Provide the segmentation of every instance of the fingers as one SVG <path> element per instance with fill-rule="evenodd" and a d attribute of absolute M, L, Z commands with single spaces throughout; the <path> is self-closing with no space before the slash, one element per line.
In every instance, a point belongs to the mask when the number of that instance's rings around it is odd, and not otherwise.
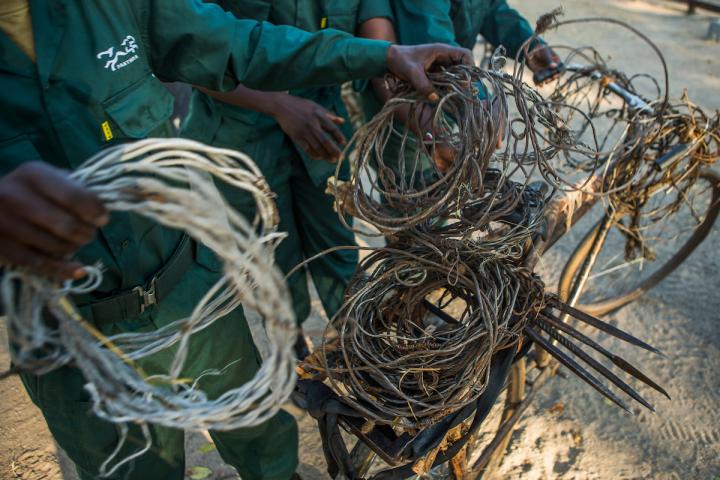
<path fill-rule="evenodd" d="M 81 279 L 84 275 L 83 265 L 77 262 L 64 260 L 41 253 L 32 249 L 21 243 L 5 238 L 0 237 L 0 264 L 15 266 L 21 266 L 41 275 L 52 278 L 65 280 L 68 279 Z"/>
<path fill-rule="evenodd" d="M 314 160 L 319 160 L 323 158 L 322 148 L 321 148 L 320 144 L 313 134 L 306 134 L 303 138 L 299 143 L 300 147 Z"/>
<path fill-rule="evenodd" d="M 308 131 L 305 139 L 315 154 L 314 159 L 320 159 L 329 161 L 334 163 L 338 161 L 342 154 L 342 150 L 338 145 L 344 145 L 346 140 L 343 134 L 340 130 L 337 125 L 342 124 L 346 121 L 341 117 L 336 116 L 324 109 L 318 109 L 314 112 L 316 117 L 310 122 L 310 130 Z"/>
<path fill-rule="evenodd" d="M 315 141 L 321 146 L 321 158 L 333 162 L 338 161 L 342 153 L 341 149 L 336 144 L 321 128 L 313 132 L 316 136 Z"/>
<path fill-rule="evenodd" d="M 433 160 L 436 165 L 440 171 L 444 173 L 451 167 L 454 162 L 457 152 L 451 147 L 445 144 L 438 143 L 433 150 L 432 154 Z"/>
<path fill-rule="evenodd" d="M 50 201 L 40 194 L 30 189 L 25 190 L 18 186 L 10 186 L 0 198 L 3 206 L 17 218 L 19 223 L 27 223 L 52 237 L 54 241 L 71 244 L 73 247 L 72 251 L 76 250 L 93 238 L 95 230 L 94 226 L 83 222 L 61 206 Z M 40 242 L 39 238 L 29 237 L 28 241 Z M 54 253 L 50 249 L 47 253 Z"/>
<path fill-rule="evenodd" d="M 36 191 L 75 216 L 80 220 L 96 227 L 100 227 L 108 223 L 108 214 L 102 202 L 97 195 L 83 187 L 68 177 L 66 173 L 49 165 L 38 163 L 31 163 L 26 168 L 26 175 L 33 178 L 29 185 Z"/>
<path fill-rule="evenodd" d="M 331 120 L 334 124 L 341 125 L 345 124 L 345 119 L 342 117 L 337 116 L 329 112 L 326 112 L 325 115 L 327 118 Z"/>
<path fill-rule="evenodd" d="M 461 64 L 464 65 L 474 65 L 474 58 L 472 52 L 468 49 L 439 44 L 434 44 L 430 46 L 434 49 L 435 56 L 432 62 L 428 67 L 435 65 L 448 66 Z"/>
<path fill-rule="evenodd" d="M 419 94 L 427 98 L 433 103 L 438 101 L 439 97 L 426 73 L 437 65 L 444 66 L 456 64 L 473 64 L 472 53 L 465 49 L 439 44 L 430 45 L 410 46 L 392 45 L 388 50 L 388 69 L 397 77 L 410 83 Z"/>
<path fill-rule="evenodd" d="M 536 85 L 543 85 L 557 79 L 560 73 L 562 66 L 562 62 L 559 56 L 548 46 L 543 44 L 534 49 L 529 53 L 527 63 L 534 73 L 533 80 Z"/>
<path fill-rule="evenodd" d="M 425 70 L 417 66 L 410 70 L 407 80 L 420 95 L 427 98 L 431 102 L 435 103 L 440 99 L 427 75 Z"/>
<path fill-rule="evenodd" d="M 407 47 L 407 46 L 391 45 L 388 51 L 388 56 L 387 61 L 389 70 L 397 77 L 410 83 L 417 92 L 433 102 L 437 102 L 439 98 L 426 74 L 426 70 L 432 66 L 435 56 L 435 52 L 432 45 Z"/>
<path fill-rule="evenodd" d="M 555 64 L 556 65 L 547 69 L 541 70 L 533 74 L 533 81 L 536 85 L 541 86 L 551 82 L 557 79 L 560 74 L 559 65 Z"/>
<path fill-rule="evenodd" d="M 343 146 L 347 143 L 344 135 L 337 125 L 341 125 L 345 123 L 345 120 L 341 117 L 336 116 L 329 113 L 319 119 L 325 132 L 331 135 L 337 143 L 339 145 Z"/>
<path fill-rule="evenodd" d="M 44 253 L 57 256 L 63 256 L 74 253 L 82 244 L 78 242 L 70 242 L 56 236 L 32 223 L 26 222 L 12 214 L 4 215 L 0 219 L 0 228 L 4 232 L 8 239 L 23 243 L 27 246 Z"/>
<path fill-rule="evenodd" d="M 56 278 L 80 278 L 84 273 L 80 263 L 64 260 L 93 238 L 98 225 L 105 224 L 108 215 L 100 200 L 92 193 L 70 179 L 63 171 L 42 163 L 32 162 L 20 167 L 0 179 L 0 211 L 6 212 L 0 218 L 0 263 L 27 268 L 35 272 Z"/>

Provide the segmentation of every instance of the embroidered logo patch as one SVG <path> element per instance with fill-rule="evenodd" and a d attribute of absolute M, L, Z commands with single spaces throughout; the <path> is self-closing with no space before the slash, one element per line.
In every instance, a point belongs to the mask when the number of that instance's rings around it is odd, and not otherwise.
<path fill-rule="evenodd" d="M 135 39 L 133 36 L 128 35 L 123 40 L 119 48 L 112 46 L 106 50 L 101 52 L 96 55 L 96 58 L 100 60 L 106 60 L 104 68 L 113 71 L 120 69 L 136 61 L 140 57 L 136 53 L 139 49 Z"/>

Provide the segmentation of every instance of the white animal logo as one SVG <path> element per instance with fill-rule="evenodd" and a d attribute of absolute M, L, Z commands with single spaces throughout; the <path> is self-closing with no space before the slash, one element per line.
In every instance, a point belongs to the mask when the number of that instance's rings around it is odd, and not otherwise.
<path fill-rule="evenodd" d="M 108 59 L 104 66 L 105 69 L 110 69 L 111 71 L 115 71 L 128 65 L 138 59 L 139 57 L 136 53 L 139 49 L 135 39 L 133 36 L 128 35 L 123 40 L 120 45 L 122 47 L 117 49 L 113 46 L 97 54 L 96 58 L 101 60 L 105 58 Z"/>

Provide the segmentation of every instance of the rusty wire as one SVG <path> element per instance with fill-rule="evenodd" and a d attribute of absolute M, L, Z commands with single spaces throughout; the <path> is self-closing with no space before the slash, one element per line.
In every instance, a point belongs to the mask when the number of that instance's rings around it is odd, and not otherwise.
<path fill-rule="evenodd" d="M 547 335 L 640 403 L 652 408 L 638 393 L 571 341 L 565 334 L 605 355 L 610 353 L 557 320 L 563 313 L 648 350 L 655 350 L 627 334 L 572 309 L 545 292 L 543 281 L 524 265 L 533 238 L 540 234 L 545 206 L 555 191 L 583 191 L 586 185 L 565 178 L 557 166 L 570 156 L 589 170 L 599 169 L 605 161 L 591 112 L 585 112 L 581 105 L 557 98 L 546 99 L 522 81 L 523 67 L 516 67 L 511 75 L 502 71 L 501 51 L 495 53 L 489 70 L 467 66 L 452 67 L 430 75 L 441 101 L 431 106 L 403 83 L 391 85 L 395 95 L 378 115 L 356 133 L 353 175 L 347 185 L 333 187 L 341 220 L 348 214 L 361 218 L 388 239 L 389 245 L 370 254 L 362 263 L 349 288 L 344 305 L 330 323 L 335 335 L 327 335 L 320 351 L 303 366 L 325 375 L 333 390 L 373 423 L 383 423 L 412 434 L 472 402 L 485 391 L 491 357 L 503 348 L 517 348 L 524 337 L 540 343 L 579 376 L 612 401 L 628 410 L 627 406 L 596 377 L 540 334 Z M 659 391 L 665 391 L 623 359 L 620 368 Z M 455 153 L 451 165 L 441 165 L 434 157 L 442 148 Z M 552 187 L 549 196 L 533 186 L 541 178 Z M 410 112 L 402 122 L 397 112 L 402 109 Z M 531 38 L 522 50 L 527 56 Z M 574 129 L 578 117 L 583 130 Z M 497 151 L 498 138 L 504 147 Z"/>

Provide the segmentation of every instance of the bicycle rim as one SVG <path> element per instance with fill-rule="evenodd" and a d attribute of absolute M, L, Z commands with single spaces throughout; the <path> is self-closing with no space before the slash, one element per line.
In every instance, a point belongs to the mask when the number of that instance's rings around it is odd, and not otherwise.
<path fill-rule="evenodd" d="M 656 192 L 642 208 L 638 228 L 644 240 L 643 248 L 647 253 L 630 256 L 626 254 L 627 237 L 633 235 L 628 227 L 631 221 L 629 216 L 624 217 L 609 230 L 608 236 L 596 260 L 577 306 L 592 315 L 604 315 L 633 301 L 660 282 L 680 265 L 708 235 L 720 211 L 720 178 L 712 172 L 703 172 L 687 192 L 682 193 L 672 187 Z M 562 299 L 568 299 L 573 285 L 589 254 L 600 225 L 600 221 L 596 221 L 573 252 L 562 273 L 558 290 Z M 667 218 L 658 218 L 659 213 L 672 204 L 678 205 L 677 210 Z M 596 219 L 605 215 L 603 208 L 597 208 L 589 213 Z"/>

